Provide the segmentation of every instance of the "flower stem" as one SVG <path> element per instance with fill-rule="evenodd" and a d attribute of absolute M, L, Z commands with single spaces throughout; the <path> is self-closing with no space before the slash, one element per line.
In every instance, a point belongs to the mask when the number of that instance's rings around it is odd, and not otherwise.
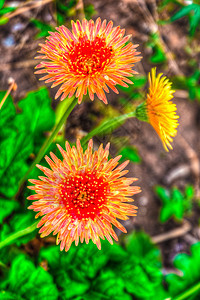
<path fill-rule="evenodd" d="M 1 249 L 15 240 L 21 237 L 33 232 L 37 227 L 38 221 L 34 223 L 30 226 L 11 235 L 4 240 L 0 242 L 0 249 Z"/>
<path fill-rule="evenodd" d="M 193 286 L 189 289 L 180 295 L 174 298 L 173 300 L 183 300 L 187 298 L 199 290 L 200 290 L 200 282 L 197 283 L 197 284 Z"/>
<path fill-rule="evenodd" d="M 69 105 L 67 106 L 65 111 L 62 117 L 58 123 L 54 128 L 51 134 L 46 140 L 37 155 L 37 156 L 28 170 L 19 183 L 19 190 L 20 190 L 22 186 L 28 177 L 28 176 L 33 169 L 34 169 L 35 165 L 39 163 L 48 149 L 51 144 L 58 133 L 60 129 L 77 103 L 77 98 L 73 97 L 72 98 L 65 100 L 69 102 Z"/>
<path fill-rule="evenodd" d="M 121 125 L 129 118 L 135 117 L 135 111 L 113 118 L 107 120 L 98 126 L 90 132 L 84 137 L 81 140 L 82 145 L 84 145 L 93 137 L 98 134 L 106 133 L 110 132 Z"/>

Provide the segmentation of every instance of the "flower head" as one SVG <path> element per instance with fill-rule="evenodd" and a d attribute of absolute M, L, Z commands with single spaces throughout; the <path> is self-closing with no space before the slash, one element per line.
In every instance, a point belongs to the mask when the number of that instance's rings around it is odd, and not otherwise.
<path fill-rule="evenodd" d="M 168 148 L 172 149 L 171 142 L 173 141 L 172 137 L 173 137 L 177 134 L 178 120 L 176 120 L 180 117 L 176 114 L 176 105 L 171 100 L 173 97 L 174 90 L 171 89 L 171 82 L 165 76 L 161 78 L 162 72 L 156 76 L 156 68 L 153 68 L 151 72 L 148 77 L 149 81 L 149 93 L 147 94 L 147 98 L 145 102 L 140 105 L 136 110 L 136 116 L 141 120 L 149 122 L 153 127 L 159 136 L 161 140 L 166 151 L 168 151 Z"/>
<path fill-rule="evenodd" d="M 118 94 L 118 90 L 114 87 L 117 84 L 127 87 L 127 83 L 132 84 L 128 77 L 137 72 L 132 70 L 133 64 L 141 59 L 135 49 L 138 46 L 131 43 L 126 44 L 131 36 L 124 36 L 125 30 L 119 27 L 114 27 L 111 20 L 106 26 L 106 19 L 102 23 L 99 17 L 96 22 L 92 20 L 88 21 L 83 18 L 82 24 L 78 19 L 75 24 L 72 20 L 72 33 L 63 25 L 55 29 L 59 32 L 51 32 L 45 43 L 40 45 L 42 49 L 38 52 L 44 54 L 35 58 L 47 60 L 40 63 L 36 68 L 42 69 L 35 72 L 38 74 L 45 73 L 48 74 L 41 79 L 47 82 L 54 82 L 52 88 L 60 84 L 61 85 L 55 97 L 58 98 L 62 93 L 61 100 L 75 94 L 80 104 L 83 97 L 88 91 L 90 99 L 94 100 L 94 93 L 96 93 L 99 99 L 106 103 L 107 101 L 104 91 L 109 92 L 108 87 Z"/>
<path fill-rule="evenodd" d="M 116 218 L 123 220 L 128 219 L 127 215 L 131 216 L 135 216 L 137 207 L 123 202 L 130 202 L 134 201 L 130 197 L 139 192 L 140 188 L 136 186 L 129 186 L 137 179 L 123 177 L 128 171 L 123 169 L 127 166 L 128 160 L 117 167 L 121 155 L 113 159 L 108 160 L 109 148 L 109 143 L 105 148 L 101 145 L 98 150 L 93 153 L 93 143 L 91 139 L 85 154 L 78 139 L 76 145 L 71 148 L 67 141 L 66 143 L 66 151 L 59 145 L 57 145 L 64 159 L 63 162 L 52 153 L 50 153 L 52 160 L 48 157 L 45 157 L 51 169 L 38 165 L 37 166 L 47 177 L 39 176 L 40 180 L 28 180 L 35 185 L 28 187 L 37 193 L 27 198 L 30 200 L 37 200 L 28 208 L 38 212 L 36 217 L 43 216 L 39 222 L 37 227 L 44 226 L 40 229 L 41 237 L 45 237 L 52 232 L 57 235 L 57 244 L 61 242 L 60 249 L 67 251 L 74 240 L 77 246 L 80 238 L 81 243 L 85 240 L 87 244 L 91 238 L 100 250 L 101 247 L 100 239 L 106 237 L 111 244 L 113 243 L 111 236 L 116 240 L 118 240 L 117 236 L 112 227 L 112 224 L 124 232 L 127 230 L 118 222 Z"/>

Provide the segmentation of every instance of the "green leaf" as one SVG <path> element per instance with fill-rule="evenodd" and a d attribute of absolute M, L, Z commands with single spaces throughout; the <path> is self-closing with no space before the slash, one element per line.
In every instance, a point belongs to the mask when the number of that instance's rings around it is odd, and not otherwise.
<path fill-rule="evenodd" d="M 126 242 L 125 246 L 129 254 L 128 258 L 122 264 L 119 269 L 127 290 L 130 294 L 131 293 L 137 297 L 147 299 L 160 299 L 155 297 L 155 292 L 160 287 L 160 294 L 165 293 L 162 283 L 161 261 L 160 254 L 159 250 L 153 245 L 148 235 L 144 233 L 140 232 L 138 233 L 134 233 L 126 237 L 125 242 Z"/>
<path fill-rule="evenodd" d="M 189 16 L 190 30 L 190 35 L 192 36 L 194 35 L 196 30 L 198 27 L 200 20 L 200 5 L 198 4 L 193 3 L 193 4 L 188 5 L 181 8 L 175 15 L 171 17 L 171 20 L 172 22 L 181 18 L 185 16 Z"/>
<path fill-rule="evenodd" d="M 19 208 L 19 203 L 13 200 L 9 200 L 1 198 L 0 199 L 0 224 L 4 223 L 3 222 L 3 219 L 8 216 L 15 210 L 18 208 Z"/>
<path fill-rule="evenodd" d="M 17 231 L 22 230 L 33 224 L 35 220 L 35 214 L 31 211 L 26 211 L 26 214 L 25 212 L 16 214 L 13 217 L 10 221 L 11 229 L 12 234 Z M 26 244 L 27 243 L 32 239 L 34 238 L 36 234 L 36 229 L 35 231 L 27 235 L 17 239 L 15 243 L 19 246 L 22 244 Z"/>
<path fill-rule="evenodd" d="M 167 203 L 170 199 L 170 194 L 168 190 L 161 186 L 157 185 L 155 188 L 155 191 L 158 196 L 162 201 L 163 203 Z"/>
<path fill-rule="evenodd" d="M 35 27 L 39 29 L 39 33 L 37 33 L 36 37 L 37 39 L 43 37 L 45 37 L 49 35 L 49 31 L 54 31 L 54 27 L 53 27 L 46 23 L 40 21 L 36 19 L 32 19 L 30 20 L 32 24 L 33 23 Z"/>
<path fill-rule="evenodd" d="M 170 219 L 174 212 L 173 213 L 173 209 L 168 206 L 163 206 L 160 212 L 160 219 L 161 223 L 163 223 Z"/>
<path fill-rule="evenodd" d="M 192 187 L 187 188 L 186 186 L 185 195 L 180 192 L 177 188 L 174 188 L 170 191 L 160 186 L 155 187 L 155 191 L 162 203 L 162 207 L 160 213 L 160 220 L 162 223 L 165 222 L 172 217 L 174 217 L 178 220 L 181 221 L 183 218 L 184 214 L 190 212 L 192 208 L 192 200 L 193 196 L 192 191 Z M 190 193 L 189 196 L 186 193 Z"/>
<path fill-rule="evenodd" d="M 35 219 L 34 218 L 34 213 L 31 211 L 26 211 L 26 213 L 24 212 L 16 213 L 9 222 L 9 225 L 5 223 L 2 228 L 0 234 L 0 241 L 2 241 L 9 237 L 11 235 L 26 228 L 30 226 L 34 223 Z M 21 244 L 25 244 L 27 243 L 35 237 L 37 231 L 35 229 L 33 232 L 17 239 L 15 242 L 17 246 L 20 246 Z"/>
<path fill-rule="evenodd" d="M 78 265 L 79 272 L 83 273 L 86 277 L 90 278 L 94 278 L 99 270 L 100 270 L 105 266 L 109 259 L 106 252 L 104 251 L 99 251 L 95 245 L 91 242 L 87 245 L 87 244 L 82 245 L 78 250 L 76 254 L 76 265 Z"/>
<path fill-rule="evenodd" d="M 173 188 L 171 192 L 172 198 L 173 205 L 172 203 L 172 205 L 174 210 L 174 214 L 178 220 L 182 220 L 183 219 L 184 211 L 184 201 L 185 199 L 181 192 L 178 189 L 174 188 Z"/>
<path fill-rule="evenodd" d="M 8 135 L 6 139 L 1 142 L 0 149 L 1 156 L 0 157 L 0 192 L 5 195 L 9 198 L 14 196 L 18 189 L 18 183 L 20 179 L 24 174 L 28 168 L 26 161 L 33 150 L 33 142 L 30 135 L 30 132 L 18 132 L 16 129 L 6 128 L 5 131 L 8 131 Z"/>
<path fill-rule="evenodd" d="M 10 233 L 11 229 L 9 225 L 5 223 L 1 228 L 0 235 L 0 241 L 3 241 Z"/>
<path fill-rule="evenodd" d="M 165 53 L 160 47 L 156 46 L 154 47 L 153 48 L 153 54 L 150 58 L 150 62 L 154 64 L 161 63 L 165 62 L 167 60 L 166 57 Z"/>
<path fill-rule="evenodd" d="M 23 298 L 15 293 L 7 291 L 2 290 L 1 292 L 0 290 L 0 299 L 3 300 L 22 300 L 25 298 Z"/>
<path fill-rule="evenodd" d="M 177 20 L 189 14 L 191 11 L 192 10 L 195 8 L 195 5 L 193 4 L 189 5 L 183 7 L 176 13 L 171 17 L 171 20 L 172 22 Z"/>
<path fill-rule="evenodd" d="M 136 148 L 131 146 L 126 146 L 128 147 L 123 147 L 120 151 L 118 155 L 122 155 L 122 158 L 119 160 L 122 161 L 129 160 L 135 163 L 140 163 L 141 161 L 141 159 Z"/>
<path fill-rule="evenodd" d="M 191 248 L 191 255 L 189 255 L 182 253 L 177 255 L 174 260 L 174 264 L 175 268 L 179 269 L 182 274 L 181 276 L 180 276 L 176 274 L 169 274 L 166 276 L 166 280 L 168 284 L 169 294 L 173 297 L 178 295 L 185 291 L 200 281 L 200 242 L 197 243 L 192 245 Z"/>
<path fill-rule="evenodd" d="M 6 24 L 9 20 L 9 18 L 4 17 L 0 17 L 0 25 L 2 25 Z"/>
<path fill-rule="evenodd" d="M 62 1 L 57 1 L 56 4 L 57 9 L 62 12 L 65 13 L 70 9 L 76 5 L 76 0 L 69 0 L 67 4 L 68 5 L 64 4 L 65 2 L 64 0 L 62 4 Z"/>
<path fill-rule="evenodd" d="M 14 118 L 16 114 L 16 110 L 14 105 L 13 102 L 12 98 L 9 94 L 5 102 L 0 111 L 0 127 L 1 129 L 4 125 L 8 125 L 9 122 Z M 0 91 L 0 103 L 6 93 L 6 91 Z M 2 134 L 0 130 L 0 132 L 0 140 Z"/>
<path fill-rule="evenodd" d="M 47 260 L 49 268 L 53 272 L 57 270 L 58 270 L 59 266 L 62 266 L 62 268 L 66 269 L 70 267 L 70 266 L 76 258 L 76 256 L 77 248 L 72 245 L 69 251 L 66 253 L 61 252 L 58 245 L 57 247 L 56 245 L 47 248 L 43 248 L 40 250 L 39 257 L 39 261 L 46 260 Z"/>
<path fill-rule="evenodd" d="M 115 273 L 114 271 L 107 269 L 101 272 L 100 276 L 98 276 L 97 280 L 95 283 L 94 290 L 98 292 L 103 294 L 105 297 L 105 299 L 107 295 L 108 299 L 123 300 L 131 300 L 132 298 L 130 295 L 125 292 L 125 284 L 122 278 L 118 277 Z"/>
<path fill-rule="evenodd" d="M 28 93 L 26 97 L 19 102 L 19 106 L 22 111 L 16 115 L 14 107 L 10 97 L 7 99 L 0 113 L 1 118 L 0 119 L 0 154 L 1 152 L 0 161 L 0 192 L 8 197 L 13 197 L 18 190 L 18 182 L 24 175 L 28 169 L 28 159 L 31 153 L 37 153 L 39 150 L 45 139 L 44 132 L 51 130 L 55 122 L 55 114 L 50 105 L 51 103 L 51 99 L 46 88 L 40 88 L 39 90 Z M 6 122 L 7 126 L 3 126 Z"/>
<path fill-rule="evenodd" d="M 190 25 L 190 35 L 193 36 L 194 36 L 195 32 L 198 27 L 200 20 L 200 5 L 198 5 L 194 10 L 194 15 L 189 19 Z"/>
<path fill-rule="evenodd" d="M 121 90 L 122 91 L 128 95 L 131 99 L 134 98 L 136 98 L 136 94 L 138 99 L 138 95 L 137 90 L 143 88 L 146 83 L 147 79 L 146 76 L 136 76 L 138 77 L 133 77 L 129 78 L 133 83 L 133 85 L 129 85 L 128 87 L 124 87 L 119 85 L 117 85 L 117 89 Z M 140 94 L 141 96 L 141 93 Z"/>
<path fill-rule="evenodd" d="M 19 255 L 13 260 L 11 269 L 9 275 L 9 290 L 14 292 L 15 291 L 16 291 L 28 281 L 30 276 L 34 272 L 35 268 L 32 262 L 26 259 L 24 255 Z"/>
<path fill-rule="evenodd" d="M 59 287 L 63 289 L 64 290 L 60 293 L 61 299 L 65 300 L 66 299 L 70 299 L 73 297 L 82 295 L 89 289 L 90 285 L 89 281 L 85 280 L 81 282 L 82 281 L 76 281 L 70 278 L 69 274 L 62 269 L 56 274 L 56 282 Z"/>
<path fill-rule="evenodd" d="M 37 267 L 32 274 L 28 275 L 30 276 L 28 282 L 27 282 L 21 287 L 21 291 L 22 295 L 30 295 L 31 300 L 32 299 L 46 299 L 44 298 L 51 299 L 55 299 L 56 300 L 58 296 L 58 292 L 56 287 L 54 283 L 53 284 L 53 279 L 51 275 L 41 267 Z"/>
<path fill-rule="evenodd" d="M 191 76 L 187 77 L 185 77 L 177 76 L 173 78 L 173 88 L 176 89 L 184 89 L 188 90 L 190 99 L 193 100 L 197 99 L 198 100 L 200 101 L 200 87 L 199 83 L 200 75 L 200 71 L 197 69 Z"/>
<path fill-rule="evenodd" d="M 82 267 L 84 263 L 81 259 L 82 259 L 82 253 L 83 252 L 79 253 L 82 247 L 75 247 L 73 244 L 70 249 L 67 253 L 60 252 L 59 246 L 54 246 L 42 249 L 41 249 L 39 257 L 39 261 L 47 260 L 50 272 L 55 276 L 56 283 L 60 290 L 61 290 L 60 295 L 61 299 L 71 299 L 71 297 L 78 296 L 84 294 L 88 289 L 90 285 L 89 281 L 87 279 L 87 273 L 85 274 Z M 89 274 L 92 271 L 88 270 Z"/>
<path fill-rule="evenodd" d="M 53 300 L 58 298 L 58 292 L 56 287 L 50 274 L 40 267 L 36 267 L 25 255 L 20 254 L 14 259 L 12 263 L 11 268 L 7 276 L 7 280 L 6 280 L 0 284 L 0 289 L 3 285 L 9 292 L 13 292 L 17 295 L 15 299 L 27 299 L 35 300 L 44 298 Z"/>
<path fill-rule="evenodd" d="M 61 13 L 57 12 L 57 23 L 59 26 L 64 24 L 65 22 L 65 18 Z"/>
<path fill-rule="evenodd" d="M 1 9 L 0 10 L 0 16 L 4 16 L 3 15 L 16 10 L 16 7 L 5 7 Z M 3 18 L 6 19 L 8 18 Z"/>
<path fill-rule="evenodd" d="M 22 115 L 26 121 L 26 126 L 29 125 L 30 129 L 34 136 L 35 137 L 42 134 L 43 132 L 51 130 L 55 122 L 55 114 L 53 110 L 50 105 L 51 105 L 51 98 L 49 97 L 49 93 L 46 87 L 41 87 L 38 91 L 29 92 L 25 98 L 19 101 L 18 106 L 23 110 Z"/>
<path fill-rule="evenodd" d="M 102 241 L 102 249 L 101 251 L 106 254 L 109 258 L 109 262 L 113 262 L 115 263 L 119 262 L 119 263 L 124 261 L 128 256 L 128 254 L 120 245 L 115 243 L 112 245 L 111 245 L 106 241 Z"/>
<path fill-rule="evenodd" d="M 162 63 L 166 61 L 166 57 L 165 52 L 163 48 L 162 43 L 161 43 L 159 34 L 157 32 L 152 34 L 151 34 L 147 43 L 146 42 L 147 47 L 149 47 L 151 48 L 153 53 L 150 58 L 150 62 L 153 63 Z"/>
<path fill-rule="evenodd" d="M 194 196 L 195 192 L 194 189 L 194 187 L 190 185 L 187 185 L 185 189 L 185 194 L 188 200 L 192 200 Z"/>
<path fill-rule="evenodd" d="M 0 8 L 1 10 L 4 5 L 5 1 L 6 0 L 0 0 Z"/>

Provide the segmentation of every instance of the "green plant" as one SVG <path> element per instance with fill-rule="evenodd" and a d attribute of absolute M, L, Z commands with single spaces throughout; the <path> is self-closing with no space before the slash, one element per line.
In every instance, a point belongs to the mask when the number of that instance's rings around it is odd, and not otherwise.
<path fill-rule="evenodd" d="M 187 213 L 191 212 L 192 208 L 192 202 L 194 195 L 194 190 L 193 186 L 192 186 L 187 185 L 185 189 L 184 194 L 174 187 L 170 191 L 161 186 L 156 186 L 155 188 L 155 192 L 161 201 L 162 203 L 162 207 L 160 213 L 160 220 L 162 223 L 165 222 L 172 217 L 176 217 L 174 218 L 179 221 L 183 220 L 184 215 Z"/>
<path fill-rule="evenodd" d="M 172 21 L 172 22 L 177 20 L 185 16 L 188 16 L 189 20 L 189 26 L 190 24 L 189 33 L 191 37 L 193 37 L 198 27 L 200 20 L 200 5 L 198 4 L 193 3 L 182 7 L 177 13 L 172 16 L 170 20 Z"/>
<path fill-rule="evenodd" d="M 58 296 L 58 291 L 56 286 L 51 275 L 47 272 L 40 266 L 35 267 L 34 263 L 27 257 L 23 254 L 18 254 L 20 255 L 16 256 L 12 262 L 12 265 L 4 281 L 0 281 L 0 299 L 15 299 L 19 300 L 26 299 L 31 299 L 33 300 L 45 298 L 56 300 Z"/>
<path fill-rule="evenodd" d="M 173 82 L 173 87 L 176 89 L 181 89 L 188 90 L 189 94 L 189 98 L 192 100 L 196 100 L 200 101 L 200 86 L 199 82 L 200 78 L 200 72 L 197 68 L 192 75 L 187 77 L 185 76 L 178 76 L 174 77 Z"/>
<path fill-rule="evenodd" d="M 183 253 L 177 255 L 174 260 L 174 264 L 175 268 L 179 270 L 183 275 L 171 274 L 166 275 L 166 282 L 168 283 L 169 291 L 170 295 L 173 295 L 173 299 L 177 300 L 188 299 L 195 299 L 195 300 L 199 299 L 200 293 L 200 242 L 192 245 L 190 250 L 192 255 L 190 255 Z M 191 294 L 193 298 L 188 298 Z"/>
<path fill-rule="evenodd" d="M 6 24 L 9 20 L 8 18 L 3 15 L 6 15 L 8 13 L 9 13 L 16 10 L 16 8 L 11 6 L 5 6 L 5 0 L 0 0 L 0 25 L 2 25 Z"/>
<path fill-rule="evenodd" d="M 133 82 L 133 84 L 128 86 L 129 87 L 118 86 L 118 89 L 124 93 L 127 97 L 121 97 L 120 96 L 119 101 L 122 105 L 126 105 L 126 107 L 131 109 L 132 105 L 132 102 L 129 100 L 140 100 L 143 96 L 141 89 L 144 88 L 145 84 L 146 84 L 147 80 L 146 76 L 136 76 L 138 77 L 133 77 L 129 79 Z"/>
<path fill-rule="evenodd" d="M 0 192 L 8 198 L 14 197 L 18 190 L 18 185 L 19 181 L 28 170 L 30 162 L 30 155 L 37 153 L 45 139 L 44 131 L 48 131 L 53 127 L 55 120 L 55 114 L 50 105 L 50 98 L 46 88 L 41 88 L 37 91 L 29 92 L 25 98 L 18 102 L 17 110 L 21 110 L 18 114 L 12 100 L 11 96 L 8 97 L 5 104 L 0 111 L 0 150 L 1 154 L 0 161 Z M 0 92 L 0 97 L 4 96 L 5 92 Z"/>
<path fill-rule="evenodd" d="M 132 162 L 136 163 L 140 163 L 141 161 L 141 159 L 136 148 L 132 146 L 126 146 L 121 148 L 118 154 L 121 155 L 122 155 L 121 161 L 130 160 Z"/>
<path fill-rule="evenodd" d="M 158 33 L 151 33 L 149 37 L 149 41 L 147 43 L 147 47 L 151 48 L 153 53 L 150 57 L 150 62 L 154 64 L 157 64 L 166 62 L 166 58 L 165 51 L 163 49 L 162 45 L 160 41 L 160 38 Z"/>

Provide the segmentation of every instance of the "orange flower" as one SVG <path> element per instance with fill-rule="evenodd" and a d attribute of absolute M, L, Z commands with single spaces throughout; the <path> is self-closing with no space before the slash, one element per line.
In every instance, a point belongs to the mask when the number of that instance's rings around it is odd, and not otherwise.
<path fill-rule="evenodd" d="M 139 106 L 136 110 L 136 114 L 137 118 L 148 122 L 152 125 L 159 136 L 161 140 L 166 151 L 168 151 L 168 148 L 172 149 L 171 142 L 173 141 L 172 137 L 173 137 L 177 134 L 178 120 L 179 116 L 175 113 L 177 109 L 175 104 L 171 101 L 170 101 L 173 97 L 174 90 L 171 89 L 171 82 L 165 76 L 161 77 L 163 73 L 159 73 L 156 78 L 156 68 L 153 68 L 151 72 L 148 77 L 149 81 L 149 92 L 147 95 L 147 100 Z"/>
<path fill-rule="evenodd" d="M 40 79 L 48 82 L 54 82 L 52 88 L 60 84 L 61 85 L 55 97 L 57 99 L 62 93 L 61 100 L 74 94 L 78 99 L 78 103 L 81 103 L 83 97 L 88 91 L 90 99 L 94 101 L 94 93 L 96 93 L 99 99 L 107 104 L 107 100 L 104 91 L 109 92 L 108 87 L 118 94 L 118 90 L 114 87 L 117 84 L 127 87 L 126 83 L 133 84 L 128 78 L 137 72 L 131 70 L 135 62 L 139 61 L 141 57 L 137 56 L 139 53 L 134 49 L 138 46 L 131 43 L 126 44 L 131 36 L 124 36 L 125 30 L 119 27 L 114 27 L 111 20 L 106 26 L 106 19 L 102 23 L 99 17 L 96 22 L 90 20 L 89 22 L 85 19 L 81 22 L 77 20 L 75 24 L 72 20 L 72 34 L 64 25 L 56 28 L 57 32 L 51 32 L 45 44 L 40 44 L 42 55 L 35 58 L 49 60 L 41 62 L 36 68 L 43 68 L 35 72 L 38 74 L 47 73 L 47 75 Z"/>
<path fill-rule="evenodd" d="M 68 251 L 73 240 L 77 246 L 80 240 L 81 244 L 85 240 L 87 244 L 91 238 L 100 250 L 101 248 L 100 238 L 104 239 L 104 235 L 110 243 L 113 243 L 111 236 L 116 240 L 118 240 L 117 236 L 112 227 L 112 224 L 125 233 L 126 229 L 115 218 L 123 220 L 128 219 L 127 215 L 131 216 L 135 216 L 137 207 L 133 205 L 125 203 L 134 201 L 130 197 L 140 192 L 140 188 L 136 186 L 129 186 L 137 179 L 122 177 L 129 171 L 123 170 L 129 162 L 127 161 L 117 167 L 121 155 L 108 161 L 109 148 L 109 144 L 105 147 L 105 151 L 102 145 L 92 154 L 93 144 L 92 140 L 89 141 L 88 148 L 84 154 L 79 140 L 77 140 L 77 147 L 73 146 L 72 149 L 67 141 L 66 144 L 66 151 L 59 145 L 57 145 L 64 159 L 63 162 L 52 153 L 50 153 L 52 160 L 46 156 L 46 160 L 52 169 L 37 165 L 37 166 L 47 177 L 41 176 L 39 180 L 28 180 L 35 185 L 29 188 L 37 193 L 27 198 L 30 200 L 37 200 L 28 208 L 38 212 L 36 217 L 43 216 L 37 227 L 44 226 L 40 229 L 41 237 L 45 237 L 52 232 L 57 235 L 57 244 L 61 241 L 60 250 Z"/>

